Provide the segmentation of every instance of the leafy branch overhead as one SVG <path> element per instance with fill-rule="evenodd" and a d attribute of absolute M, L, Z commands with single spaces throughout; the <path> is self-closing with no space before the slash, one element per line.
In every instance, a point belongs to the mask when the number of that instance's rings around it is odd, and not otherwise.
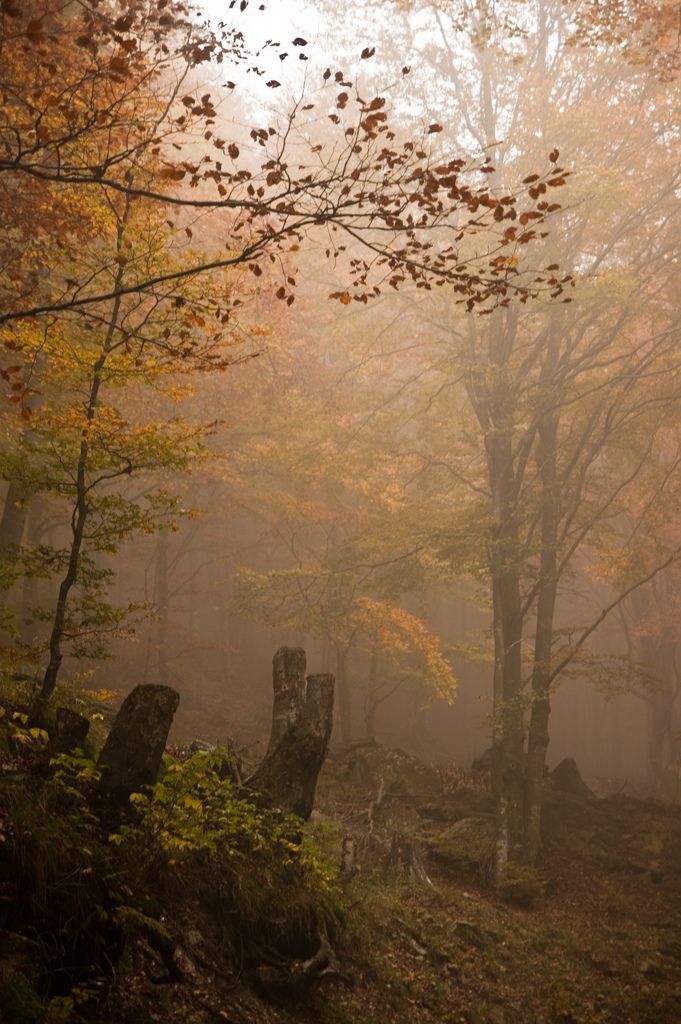
<path fill-rule="evenodd" d="M 451 153 L 438 141 L 444 127 L 433 122 L 416 138 L 406 138 L 392 125 L 385 97 L 364 98 L 343 72 L 326 70 L 320 88 L 269 124 L 242 126 L 231 106 L 238 85 L 225 77 L 230 70 L 236 79 L 260 70 L 237 29 L 203 27 L 183 4 L 128 3 L 117 10 L 85 5 L 78 13 L 50 4 L 39 16 L 6 5 L 4 18 L 14 47 L 0 62 L 0 79 L 7 101 L 0 126 L 0 188 L 15 197 L 15 214 L 0 240 L 4 252 L 27 229 L 26 212 L 37 190 L 49 183 L 54 213 L 68 235 L 79 230 L 71 209 L 78 196 L 97 194 L 112 202 L 117 194 L 154 203 L 171 213 L 174 230 L 185 232 L 187 215 L 209 214 L 219 243 L 212 257 L 185 252 L 181 267 L 148 273 L 120 285 L 83 276 L 61 277 L 61 287 L 48 287 L 35 271 L 30 288 L 6 295 L 0 323 L 15 323 L 28 317 L 95 307 L 120 295 L 160 292 L 198 274 L 245 264 L 257 276 L 266 260 L 286 262 L 308 234 L 326 233 L 326 257 L 345 260 L 349 287 L 333 297 L 366 302 L 384 288 L 409 282 L 426 289 L 435 284 L 448 285 L 469 308 L 507 303 L 514 294 L 524 300 L 539 289 L 559 296 L 568 280 L 551 269 L 541 275 L 524 267 L 518 249 L 535 239 L 558 206 L 551 193 L 566 180 L 555 149 L 545 170 L 501 195 L 488 183 L 494 169 L 485 157 L 473 162 Z M 192 88 L 198 65 L 214 61 L 224 78 L 217 95 Z M 294 301 L 295 272 L 283 269 L 276 296 L 289 304 Z M 228 301 L 209 311 L 218 324 L 234 306 Z"/>

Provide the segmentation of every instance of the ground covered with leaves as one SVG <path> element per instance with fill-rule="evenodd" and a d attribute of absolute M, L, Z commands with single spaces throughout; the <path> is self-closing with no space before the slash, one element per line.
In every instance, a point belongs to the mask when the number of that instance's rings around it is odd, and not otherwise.
<path fill-rule="evenodd" d="M 0 777 L 0 1007 L 6 1024 L 58 1024 L 69 1021 L 105 1024 L 293 1024 L 676 1024 L 681 1004 L 681 808 L 621 794 L 602 799 L 547 783 L 543 856 L 538 871 L 519 872 L 503 895 L 494 890 L 490 876 L 490 799 L 480 778 L 443 776 L 401 753 L 372 747 L 331 759 L 324 771 L 316 814 L 304 835 L 236 793 L 219 757 L 207 753 L 169 762 L 156 790 L 137 802 L 136 818 L 111 840 L 84 809 L 85 761 L 64 760 L 57 775 L 43 760 L 4 752 Z M 354 841 L 353 863 L 343 878 L 338 874 L 342 840 Z"/>

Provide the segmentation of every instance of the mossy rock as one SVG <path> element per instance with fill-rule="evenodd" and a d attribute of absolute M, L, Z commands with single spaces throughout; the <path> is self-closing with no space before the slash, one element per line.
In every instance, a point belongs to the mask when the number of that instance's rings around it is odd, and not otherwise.
<path fill-rule="evenodd" d="M 442 782 L 436 770 L 409 754 L 397 748 L 384 748 L 373 742 L 368 742 L 350 748 L 343 752 L 330 769 L 338 781 L 367 789 L 372 793 L 376 793 L 382 779 L 386 795 L 427 799 L 442 794 Z"/>
<path fill-rule="evenodd" d="M 554 788 L 560 792 L 565 792 L 586 799 L 593 798 L 593 794 L 584 781 L 578 769 L 575 761 L 571 758 L 564 758 L 551 773 L 551 778 Z"/>
<path fill-rule="evenodd" d="M 421 805 L 416 808 L 419 817 L 428 822 L 454 823 L 463 819 L 483 815 L 493 814 L 493 800 L 490 794 L 463 787 L 450 794 L 446 794 Z"/>
<path fill-rule="evenodd" d="M 486 880 L 491 876 L 494 859 L 494 818 L 490 815 L 479 815 L 474 817 L 464 818 L 441 832 L 428 838 L 425 843 L 435 863 L 453 874 L 474 874 Z"/>

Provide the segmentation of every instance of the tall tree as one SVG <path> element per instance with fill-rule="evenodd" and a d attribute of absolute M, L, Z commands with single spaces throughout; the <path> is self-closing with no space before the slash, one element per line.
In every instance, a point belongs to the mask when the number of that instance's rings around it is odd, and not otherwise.
<path fill-rule="evenodd" d="M 610 521 L 625 510 L 647 474 L 652 455 L 663 443 L 664 420 L 679 397 L 678 311 L 671 297 L 678 288 L 678 266 L 672 258 L 678 239 L 678 165 L 673 124 L 679 83 L 621 49 L 618 32 L 607 32 L 605 15 L 591 35 L 583 32 L 586 5 L 540 0 L 529 3 L 445 2 L 395 5 L 393 40 L 384 43 L 383 58 L 412 64 L 412 110 L 419 95 L 424 112 L 450 126 L 460 147 L 488 147 L 495 170 L 489 184 L 502 195 L 523 174 L 532 194 L 551 209 L 551 186 L 564 184 L 565 172 L 540 182 L 523 163 L 539 148 L 554 146 L 571 155 L 565 207 L 542 252 L 547 284 L 555 287 L 553 307 L 500 307 L 464 325 L 446 301 L 435 302 L 426 313 L 434 333 L 449 341 L 449 361 L 439 359 L 440 389 L 447 387 L 447 401 L 438 400 L 440 423 L 462 415 L 451 400 L 464 394 L 476 425 L 451 430 L 456 447 L 423 448 L 423 469 L 444 469 L 468 490 L 468 511 L 461 516 L 461 498 L 455 498 L 445 550 L 459 557 L 465 547 L 458 538 L 477 513 L 485 555 L 476 570 L 488 577 L 494 626 L 494 784 L 497 806 L 497 859 L 500 874 L 509 860 L 536 860 L 540 839 L 540 815 L 552 686 L 618 600 L 677 553 L 673 547 L 615 594 L 594 622 L 572 624 L 570 643 L 564 644 L 565 608 L 560 605 L 560 588 Z M 562 266 L 579 280 L 571 307 L 559 301 L 558 252 Z M 513 244 L 528 216 L 504 229 Z M 507 257 L 523 266 L 529 257 L 519 249 Z M 612 9 L 609 25 L 620 24 L 621 11 Z M 402 25 L 399 55 L 392 47 Z"/>

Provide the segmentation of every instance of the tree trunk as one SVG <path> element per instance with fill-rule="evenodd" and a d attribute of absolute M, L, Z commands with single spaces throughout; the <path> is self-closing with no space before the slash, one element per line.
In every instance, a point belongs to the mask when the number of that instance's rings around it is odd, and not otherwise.
<path fill-rule="evenodd" d="M 20 481 L 10 480 L 2 515 L 0 519 L 0 549 L 21 545 L 28 516 L 30 494 Z M 25 400 L 26 407 L 32 411 L 38 410 L 42 404 L 41 383 L 42 374 L 47 361 L 46 355 L 42 352 L 37 355 L 31 374 L 33 390 L 28 394 Z"/>
<path fill-rule="evenodd" d="M 511 440 L 500 431 L 487 437 L 488 455 L 492 493 L 494 528 L 490 554 L 494 624 L 494 717 L 492 771 L 492 781 L 496 807 L 496 865 L 498 878 L 503 877 L 508 860 L 516 862 L 521 859 L 523 843 L 524 719 L 521 692 L 522 678 L 521 669 L 522 621 L 519 575 L 517 565 L 518 551 Z"/>
<path fill-rule="evenodd" d="M 537 458 L 542 485 L 541 498 L 541 547 L 536 629 L 532 677 L 532 698 L 528 740 L 525 797 L 525 834 L 524 857 L 529 864 L 535 864 L 541 844 L 541 812 L 549 735 L 550 697 L 549 686 L 558 577 L 557 554 L 559 519 L 557 468 L 558 414 L 550 409 L 539 424 L 538 433 Z M 554 340 L 550 339 L 548 356 L 542 369 L 542 378 L 550 383 L 557 355 L 557 347 Z"/>
<path fill-rule="evenodd" d="M 349 683 L 347 673 L 348 649 L 336 643 L 335 647 L 336 683 L 340 729 L 340 742 L 343 747 L 350 747 L 353 741 L 352 714 Z"/>
<path fill-rule="evenodd" d="M 376 713 L 378 704 L 377 697 L 377 678 L 378 656 L 378 644 L 374 643 L 372 649 L 367 687 L 365 692 L 364 703 L 364 725 L 365 739 L 371 740 L 375 740 L 375 727 Z"/>
<path fill-rule="evenodd" d="M 156 656 L 156 679 L 159 684 L 167 685 L 168 679 L 168 667 L 167 654 L 169 634 L 168 626 L 169 620 L 169 578 L 168 555 L 169 541 L 166 531 L 162 530 L 158 533 L 156 549 L 155 570 L 154 603 L 156 607 L 155 638 Z"/>
<path fill-rule="evenodd" d="M 518 490 L 525 464 L 515 465 L 514 435 L 516 407 L 516 387 L 508 366 L 517 329 L 517 312 L 499 310 L 490 318 L 488 350 L 483 358 L 478 350 L 478 330 L 472 319 L 468 322 L 468 368 L 467 391 L 484 436 L 492 522 L 488 547 L 488 562 L 491 581 L 494 647 L 493 699 L 492 785 L 496 811 L 496 873 L 499 880 L 504 876 L 508 861 L 519 861 L 522 856 L 524 829 L 524 713 L 521 690 L 522 685 L 521 658 L 523 615 L 520 588 L 520 559 Z"/>
<path fill-rule="evenodd" d="M 93 366 L 85 414 L 86 422 L 83 428 L 75 474 L 75 490 L 71 521 L 72 536 L 66 572 L 60 583 L 49 640 L 49 658 L 41 686 L 30 712 L 30 721 L 35 724 L 43 724 L 47 705 L 55 689 L 63 658 L 62 645 L 66 626 L 69 595 L 78 578 L 80 559 L 90 509 L 88 504 L 90 459 L 89 432 L 97 414 L 104 370 L 113 344 L 121 309 L 121 297 L 119 293 L 113 301 L 111 315 L 100 353 Z M 122 251 L 124 228 L 129 208 L 129 198 L 126 202 L 125 217 L 118 223 L 116 250 L 119 255 Z M 120 263 L 114 282 L 114 288 L 117 292 L 122 287 L 125 263 Z"/>
<path fill-rule="evenodd" d="M 23 537 L 28 511 L 28 501 L 26 495 L 18 483 L 14 481 L 10 481 L 0 522 L 0 550 L 20 545 Z"/>

